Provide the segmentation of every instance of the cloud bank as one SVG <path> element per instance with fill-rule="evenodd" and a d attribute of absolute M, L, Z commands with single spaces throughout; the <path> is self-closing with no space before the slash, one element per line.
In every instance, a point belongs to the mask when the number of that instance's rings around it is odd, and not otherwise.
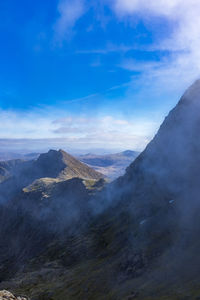
<path fill-rule="evenodd" d="M 0 130 L 0 151 L 6 148 L 6 144 L 10 149 L 13 145 L 14 150 L 17 145 L 17 148 L 25 149 L 30 148 L 31 144 L 34 148 L 41 149 L 52 147 L 52 146 L 79 149 L 103 148 L 108 149 L 125 149 L 129 148 L 137 150 L 142 150 L 153 136 L 157 128 L 157 122 L 141 119 L 126 120 L 121 118 L 117 119 L 108 115 L 100 117 L 80 116 L 66 115 L 68 116 L 54 120 L 51 116 L 45 117 L 41 117 L 41 113 L 30 113 L 27 115 L 21 113 L 7 112 L 0 111 L 0 116 L 2 123 Z M 6 138 L 9 137 L 10 141 Z"/>

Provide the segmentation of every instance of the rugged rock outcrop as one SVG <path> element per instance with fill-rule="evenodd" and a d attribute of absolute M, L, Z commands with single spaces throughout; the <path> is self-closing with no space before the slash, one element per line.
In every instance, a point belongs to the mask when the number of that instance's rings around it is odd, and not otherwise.
<path fill-rule="evenodd" d="M 84 179 L 94 179 L 98 180 L 104 176 L 102 174 L 97 172 L 83 163 L 76 159 L 72 156 L 62 150 L 57 151 L 53 150 L 50 150 L 49 152 L 45 154 L 41 154 L 38 159 L 34 162 L 33 168 L 36 170 L 40 170 L 41 173 L 40 178 L 43 177 L 47 177 L 65 179 L 65 180 L 70 179 L 76 177 Z"/>
<path fill-rule="evenodd" d="M 3 290 L 1 291 L 0 292 L 0 300 L 28 300 L 27 298 L 18 296 L 19 297 L 16 297 L 11 293 L 9 291 Z"/>

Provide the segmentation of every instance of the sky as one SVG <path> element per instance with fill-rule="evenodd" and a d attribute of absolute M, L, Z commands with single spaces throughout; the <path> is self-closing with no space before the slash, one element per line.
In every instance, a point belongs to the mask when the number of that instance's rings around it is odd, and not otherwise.
<path fill-rule="evenodd" d="M 0 117 L 1 121 L 0 132 L 0 151 L 29 150 L 45 150 L 49 148 L 61 148 L 72 150 L 95 151 L 100 148 L 109 151 L 131 149 L 141 151 L 153 137 L 164 118 L 177 102 L 187 87 L 200 77 L 200 0 L 52 0 L 5 0 L 0 0 Z"/>

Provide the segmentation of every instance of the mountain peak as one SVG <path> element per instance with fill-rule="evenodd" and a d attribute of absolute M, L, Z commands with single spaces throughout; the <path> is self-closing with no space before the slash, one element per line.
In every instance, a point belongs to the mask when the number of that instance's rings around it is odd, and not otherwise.
<path fill-rule="evenodd" d="M 131 156 L 135 155 L 135 151 L 130 150 L 126 150 L 122 152 L 123 155 L 129 157 L 133 157 Z"/>
<path fill-rule="evenodd" d="M 200 103 L 200 79 L 198 79 L 187 89 L 182 97 L 179 102 L 179 104 L 183 104 L 181 103 L 188 104 L 193 104 L 195 103 L 199 105 Z"/>
<path fill-rule="evenodd" d="M 199 186 L 200 170 L 199 172 L 200 152 L 199 128 L 200 124 L 200 80 L 198 80 L 187 90 L 178 103 L 165 119 L 158 132 L 146 148 L 139 156 L 127 169 L 126 175 L 124 176 L 125 184 L 127 184 L 126 180 L 134 182 L 135 189 L 133 189 L 137 195 L 141 194 L 142 199 L 146 198 L 150 199 L 147 202 L 151 203 L 152 199 L 157 197 L 150 195 L 154 192 L 156 196 L 159 190 L 166 195 L 179 193 L 184 200 L 190 193 L 192 196 L 192 190 L 189 185 L 193 186 L 193 190 L 198 190 Z"/>
<path fill-rule="evenodd" d="M 61 149 L 57 150 L 50 150 L 46 153 L 40 155 L 39 157 L 35 162 L 35 164 L 36 168 L 41 170 L 43 174 L 44 175 L 39 177 L 44 177 L 57 178 L 57 177 L 67 180 L 65 179 L 70 179 L 76 177 L 87 179 L 99 179 L 103 177 L 103 175 L 97 172 L 83 163 L 78 160 L 68 153 Z"/>

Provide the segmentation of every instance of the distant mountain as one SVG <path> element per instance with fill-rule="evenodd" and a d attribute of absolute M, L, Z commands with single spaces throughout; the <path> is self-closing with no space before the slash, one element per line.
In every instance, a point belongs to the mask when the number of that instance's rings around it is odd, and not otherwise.
<path fill-rule="evenodd" d="M 18 174 L 19 177 L 24 176 L 24 173 L 29 173 L 25 175 L 31 179 L 29 180 L 45 177 L 59 178 L 63 180 L 72 178 L 76 177 L 86 179 L 99 179 L 103 177 L 102 175 L 78 160 L 64 151 L 62 150 L 57 151 L 55 150 L 50 150 L 48 153 L 40 154 L 36 160 L 29 160 L 27 161 L 19 159 L 13 160 L 4 161 L 0 162 L 0 175 L 5 176 L 10 176 Z M 32 154 L 31 154 L 26 157 L 32 157 Z"/>
<path fill-rule="evenodd" d="M 76 177 L 84 179 L 97 179 L 97 180 L 103 177 L 102 174 L 101 174 L 97 172 L 69 154 L 62 150 L 57 151 L 55 150 L 51 150 L 47 153 L 43 154 L 41 154 L 37 160 L 33 162 L 33 169 L 35 170 L 39 170 L 41 173 L 40 177 L 46 177 L 59 178 L 63 180 L 71 179 L 72 178 Z"/>
<path fill-rule="evenodd" d="M 26 161 L 22 160 L 12 160 L 4 162 L 0 162 L 0 200 L 9 199 L 13 196 L 20 192 L 24 187 L 31 185 L 34 181 L 43 179 L 47 181 L 48 180 L 44 178 L 49 178 L 48 182 L 54 182 L 65 181 L 74 178 L 79 178 L 88 182 L 90 180 L 95 181 L 95 182 L 103 178 L 104 176 L 98 172 L 97 172 L 85 164 L 79 161 L 72 156 L 62 150 L 57 151 L 55 150 L 50 150 L 48 153 L 42 154 L 35 160 L 30 160 Z"/>
<path fill-rule="evenodd" d="M 0 161 L 14 160 L 16 159 L 29 160 L 39 158 L 37 157 L 41 154 L 39 153 L 26 153 L 28 154 L 24 153 L 25 154 L 21 153 L 17 153 L 5 151 L 4 152 L 0 152 Z"/>
<path fill-rule="evenodd" d="M 83 162 L 87 164 L 91 167 L 100 172 L 106 176 L 111 179 L 114 179 L 124 174 L 126 169 L 130 163 L 132 163 L 134 160 L 139 154 L 139 152 L 128 150 L 126 151 L 114 154 L 100 155 L 91 154 L 91 153 L 84 155 L 79 156 L 78 158 Z"/>
<path fill-rule="evenodd" d="M 119 176 L 123 175 L 127 166 L 139 155 L 139 152 L 128 150 L 126 151 L 114 154 L 109 154 L 101 155 L 89 153 L 88 154 L 76 156 L 77 159 L 86 164 L 93 169 L 98 172 L 102 174 L 112 180 L 117 178 Z M 1 167 L 1 161 L 3 164 L 8 161 L 20 160 L 22 161 L 35 160 L 41 155 L 38 153 L 27 153 L 27 154 L 7 152 L 0 152 L 0 169 Z M 1 180 L 1 169 L 0 171 L 0 182 Z"/>

